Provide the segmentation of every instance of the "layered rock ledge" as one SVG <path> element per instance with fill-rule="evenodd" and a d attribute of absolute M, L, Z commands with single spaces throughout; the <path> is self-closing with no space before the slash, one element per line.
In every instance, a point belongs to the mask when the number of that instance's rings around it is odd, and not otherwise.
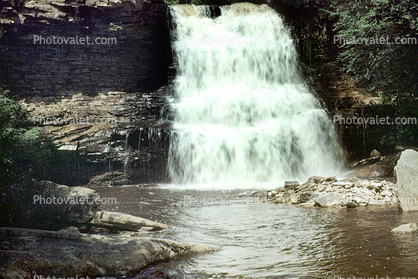
<path fill-rule="evenodd" d="M 38 96 L 21 99 L 20 104 L 28 111 L 30 119 L 36 124 L 42 127 L 46 135 L 54 141 L 58 148 L 60 156 L 59 164 L 52 172 L 54 176 L 49 179 L 63 184 L 72 185 L 84 185 L 94 176 L 109 173 L 110 175 L 119 174 L 121 184 L 160 182 L 165 181 L 165 169 L 167 159 L 170 128 L 168 124 L 160 120 L 163 108 L 166 104 L 164 97 L 166 88 L 162 88 L 154 93 L 131 93 L 115 91 L 101 93 L 94 97 L 83 94 L 61 94 L 54 97 L 46 97 Z M 110 182 L 116 182 L 111 179 L 107 178 Z"/>

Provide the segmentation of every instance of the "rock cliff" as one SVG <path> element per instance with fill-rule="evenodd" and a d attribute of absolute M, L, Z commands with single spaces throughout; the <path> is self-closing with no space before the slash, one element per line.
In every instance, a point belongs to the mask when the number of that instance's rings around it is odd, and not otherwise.
<path fill-rule="evenodd" d="M 59 149 L 59 159 L 52 178 L 59 183 L 78 185 L 86 183 L 95 175 L 116 171 L 124 171 L 130 181 L 150 182 L 163 181 L 169 133 L 168 129 L 158 122 L 165 98 L 171 54 L 167 16 L 167 5 L 162 1 L 110 0 L 33 0 L 29 1 L 8 1 L 0 3 L 1 38 L 0 43 L 0 87 L 8 89 L 20 99 L 20 103 L 27 109 L 33 122 L 43 127 L 47 136 L 52 137 Z"/>

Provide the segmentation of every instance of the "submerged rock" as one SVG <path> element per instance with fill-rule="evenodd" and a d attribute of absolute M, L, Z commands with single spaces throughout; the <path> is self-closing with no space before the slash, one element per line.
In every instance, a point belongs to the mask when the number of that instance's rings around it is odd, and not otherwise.
<path fill-rule="evenodd" d="M 408 149 L 403 151 L 399 159 L 395 168 L 397 180 L 397 194 L 399 198 L 400 202 L 400 208 L 404 211 L 414 211 L 418 210 L 418 152 Z"/>
<path fill-rule="evenodd" d="M 143 268 L 152 263 L 159 261 L 173 259 L 179 256 L 184 256 L 213 251 L 212 247 L 203 244 L 139 237 L 115 236 L 73 233 L 15 228 L 0 228 L 0 263 L 0 278 L 33 278 L 34 274 L 45 276 L 66 277 L 86 277 L 95 278 L 101 276 L 120 276 L 135 275 Z"/>

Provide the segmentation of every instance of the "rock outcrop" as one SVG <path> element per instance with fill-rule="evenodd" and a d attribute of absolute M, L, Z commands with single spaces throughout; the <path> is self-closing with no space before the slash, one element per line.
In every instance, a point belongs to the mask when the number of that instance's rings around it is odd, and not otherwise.
<path fill-rule="evenodd" d="M 408 150 L 403 151 L 399 159 L 395 168 L 396 175 L 397 181 L 397 194 L 399 198 L 400 204 L 400 208 L 404 211 L 414 211 L 418 210 L 418 152 L 410 149 L 406 149 Z"/>
<path fill-rule="evenodd" d="M 30 120 L 43 127 L 46 135 L 53 139 L 59 150 L 60 160 L 49 179 L 65 184 L 74 185 L 87 184 L 92 177 L 109 172 L 111 176 L 121 172 L 125 175 L 119 179 L 120 184 L 159 182 L 165 181 L 165 167 L 167 159 L 170 130 L 170 126 L 160 121 L 161 113 L 165 103 L 165 90 L 163 88 L 154 93 L 139 94 L 120 92 L 113 92 L 101 93 L 94 97 L 82 94 L 66 95 L 61 95 L 54 97 L 30 97 L 22 99 L 20 103 L 29 113 Z"/>
<path fill-rule="evenodd" d="M 338 182 L 336 176 L 325 177 L 313 176 L 304 183 L 296 187 L 292 188 L 279 187 L 276 190 L 261 194 L 271 202 L 304 206 L 333 207 L 344 207 L 351 208 L 359 206 L 374 205 L 397 205 L 398 201 L 395 192 L 395 184 L 386 180 L 381 181 L 373 180 L 374 181 L 364 180 L 360 180 L 355 177 Z"/>
<path fill-rule="evenodd" d="M 191 256 L 195 254 L 213 251 L 212 247 L 203 244 L 139 237 L 94 235 L 75 233 L 35 230 L 15 228 L 0 228 L 0 277 L 5 278 L 34 278 L 34 275 L 65 277 L 86 277 L 95 278 L 101 276 L 126 276 L 138 274 L 140 270 L 149 264 L 182 256 Z"/>

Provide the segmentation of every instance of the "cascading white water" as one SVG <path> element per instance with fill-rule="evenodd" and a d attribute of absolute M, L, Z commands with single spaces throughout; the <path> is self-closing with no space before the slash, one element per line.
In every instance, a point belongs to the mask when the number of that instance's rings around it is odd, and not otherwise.
<path fill-rule="evenodd" d="M 294 179 L 302 180 L 311 175 L 331 175 L 340 170 L 343 157 L 332 123 L 318 101 L 311 93 L 307 85 L 302 79 L 298 69 L 297 53 L 291 37 L 280 16 L 268 6 L 244 3 L 221 7 L 221 16 L 210 18 L 210 7 L 182 5 L 170 7 L 174 25 L 172 32 L 172 45 L 178 70 L 175 82 L 175 97 L 170 101 L 174 117 L 174 133 L 171 138 L 168 167 L 170 177 L 174 183 L 201 183 L 220 182 L 224 183 L 263 182 Z"/>

